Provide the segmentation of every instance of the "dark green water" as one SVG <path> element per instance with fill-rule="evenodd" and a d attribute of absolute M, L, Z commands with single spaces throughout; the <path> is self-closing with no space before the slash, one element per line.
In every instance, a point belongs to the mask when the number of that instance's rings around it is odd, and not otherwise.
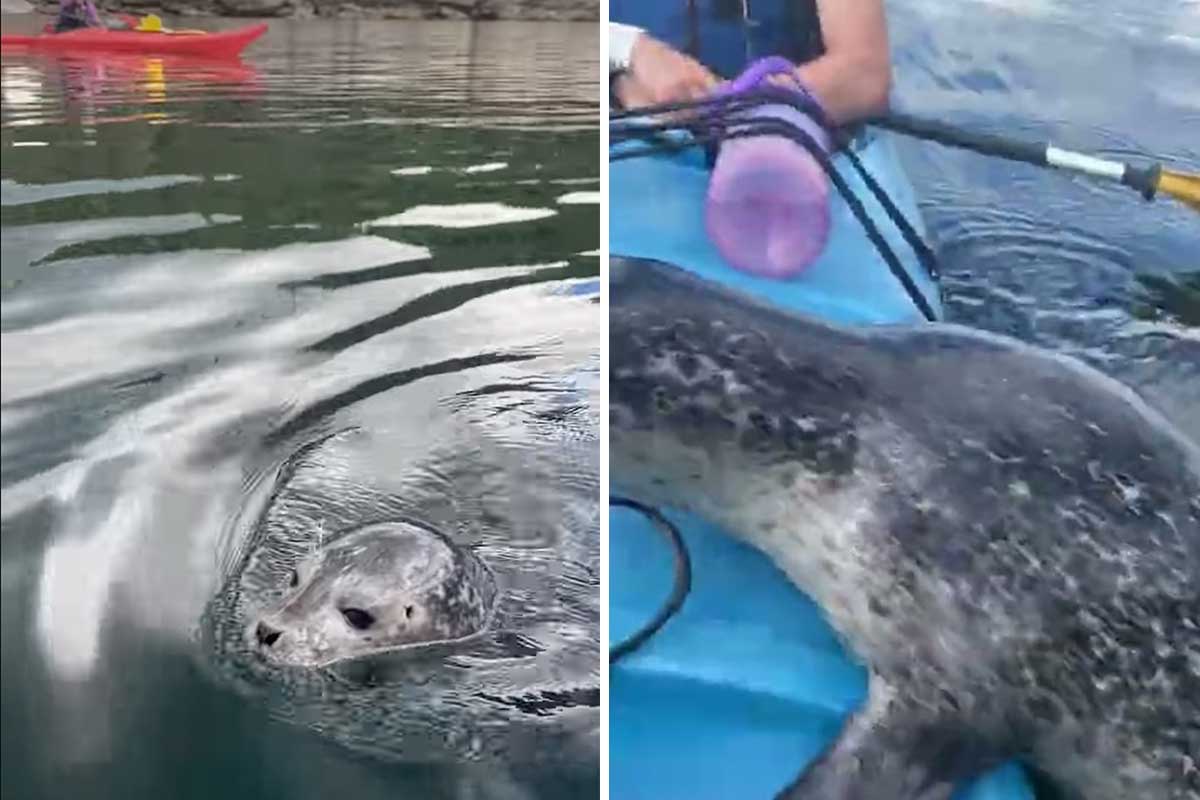
<path fill-rule="evenodd" d="M 597 795 L 598 537 L 594 421 L 598 416 L 598 31 L 595 25 L 278 22 L 239 62 L 215 64 L 143 57 L 70 59 L 6 55 L 0 60 L 2 181 L 2 533 L 1 537 L 3 798 L 556 797 Z M 444 715 L 399 713 L 421 706 L 421 684 L 310 682 L 234 668 L 231 652 L 213 653 L 214 598 L 236 584 L 261 516 L 337 526 L 378 516 L 381 496 L 428 514 L 461 541 L 493 554 L 511 600 L 506 625 L 487 650 L 431 673 L 489 687 L 440 693 Z M 284 487 L 280 469 L 304 444 L 348 428 L 368 437 L 350 453 L 320 454 L 300 485 Z M 434 729 L 446 753 L 412 749 L 414 719 Z M 469 712 L 485 693 L 508 712 L 476 723 Z M 35 29 L 41 21 L 5 16 L 5 32 Z M 547 743 L 537 755 L 521 750 L 540 727 Z"/>

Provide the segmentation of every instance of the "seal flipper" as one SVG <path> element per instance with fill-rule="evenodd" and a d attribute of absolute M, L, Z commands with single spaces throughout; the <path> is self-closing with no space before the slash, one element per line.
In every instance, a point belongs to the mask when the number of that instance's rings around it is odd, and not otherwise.
<path fill-rule="evenodd" d="M 811 763 L 794 782 L 777 795 L 776 800 L 873 800 L 878 797 L 893 800 L 948 800 L 959 784 L 1000 761 L 993 749 L 955 719 L 931 718 L 927 709 L 905 703 L 902 697 L 882 679 L 872 675 L 867 703 L 849 718 L 835 742 Z"/>

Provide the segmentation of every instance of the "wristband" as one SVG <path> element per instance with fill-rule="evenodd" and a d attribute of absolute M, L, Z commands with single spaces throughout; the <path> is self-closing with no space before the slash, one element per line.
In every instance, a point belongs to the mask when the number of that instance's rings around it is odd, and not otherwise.
<path fill-rule="evenodd" d="M 637 38 L 643 33 L 642 29 L 632 26 L 614 22 L 610 22 L 608 26 L 609 42 L 609 64 L 610 72 L 624 70 L 629 67 L 632 50 Z"/>

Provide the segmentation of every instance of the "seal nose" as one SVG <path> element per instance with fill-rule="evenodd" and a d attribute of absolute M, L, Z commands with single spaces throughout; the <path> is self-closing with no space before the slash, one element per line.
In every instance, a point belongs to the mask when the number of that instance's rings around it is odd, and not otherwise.
<path fill-rule="evenodd" d="M 270 647 L 274 645 L 281 635 L 281 631 L 271 627 L 264 622 L 259 621 L 254 632 L 258 642 L 263 646 Z"/>

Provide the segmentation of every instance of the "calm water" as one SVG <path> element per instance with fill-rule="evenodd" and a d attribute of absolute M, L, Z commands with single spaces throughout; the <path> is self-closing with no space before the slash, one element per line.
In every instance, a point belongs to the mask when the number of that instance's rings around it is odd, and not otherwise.
<path fill-rule="evenodd" d="M 1167 197 L 1147 203 L 1128 188 L 924 144 L 905 142 L 903 151 L 944 264 L 949 315 L 953 320 L 1004 333 L 1077 356 L 1133 386 L 1195 438 L 1200 439 L 1200 215 Z M 894 102 L 905 110 L 999 133 L 1015 134 L 1136 163 L 1145 154 L 1183 171 L 1200 172 L 1200 4 L 1194 0 L 1160 0 L 1151 4 L 1126 0 L 971 0 L 949 3 L 926 0 L 888 0 L 897 84 Z"/>
<path fill-rule="evenodd" d="M 277 22 L 240 62 L 216 64 L 139 56 L 72 59 L 4 56 L 2 63 L 2 473 L 3 797 L 584 797 L 596 794 L 598 704 L 598 257 L 598 39 L 596 25 Z M 417 516 L 479 552 L 495 571 L 503 595 L 494 632 L 467 649 L 313 673 L 268 669 L 245 644 L 247 610 L 277 597 L 295 560 L 341 530 L 399 515 Z M 4 18 L 5 31 L 38 27 L 28 19 Z"/>

